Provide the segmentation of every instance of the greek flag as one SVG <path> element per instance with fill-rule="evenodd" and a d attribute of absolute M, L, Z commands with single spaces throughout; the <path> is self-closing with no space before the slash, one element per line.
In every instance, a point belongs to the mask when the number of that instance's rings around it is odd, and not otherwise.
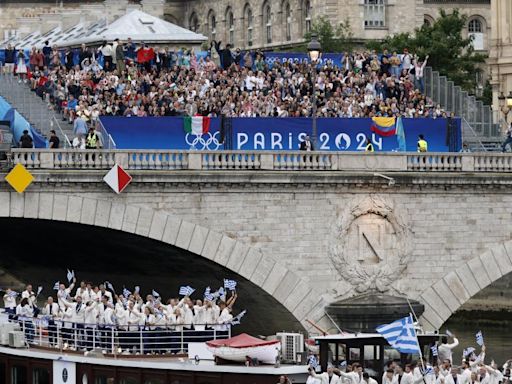
<path fill-rule="evenodd" d="M 139 294 L 140 292 L 140 286 L 135 286 L 134 291 L 135 294 Z"/>
<path fill-rule="evenodd" d="M 16 292 L 11 290 L 8 294 L 9 297 L 15 297 L 19 294 Z"/>
<path fill-rule="evenodd" d="M 189 286 L 181 286 L 179 290 L 179 295 L 188 296 L 189 296 L 196 290 Z"/>
<path fill-rule="evenodd" d="M 431 348 L 432 354 L 433 357 L 437 357 L 438 355 L 438 349 L 437 345 L 433 345 Z"/>
<path fill-rule="evenodd" d="M 41 286 L 39 286 L 37 291 L 37 295 L 38 295 L 43 291 L 43 287 Z"/>
<path fill-rule="evenodd" d="M 484 345 L 484 341 L 482 332 L 480 331 L 478 331 L 475 336 L 476 336 L 476 342 L 479 346 L 483 346 Z"/>
<path fill-rule="evenodd" d="M 69 271 L 71 270 L 67 269 L 67 279 L 70 284 L 71 282 L 75 276 L 74 273 L 74 271 Z"/>
<path fill-rule="evenodd" d="M 157 291 L 153 290 L 152 291 L 152 296 L 154 296 L 156 298 L 160 297 L 160 295 Z"/>
<path fill-rule="evenodd" d="M 319 365 L 318 359 L 317 359 L 315 355 L 310 355 L 308 358 L 308 366 L 313 367 L 311 368 L 316 369 Z"/>
<path fill-rule="evenodd" d="M 224 288 L 229 289 L 227 290 L 234 291 L 236 289 L 237 283 L 236 281 L 228 279 L 224 279 Z"/>
<path fill-rule="evenodd" d="M 60 283 L 58 280 L 54 285 L 53 290 L 54 290 L 58 291 L 60 288 Z"/>
<path fill-rule="evenodd" d="M 474 353 L 475 349 L 474 347 L 469 347 L 463 350 L 463 359 L 467 358 L 472 354 Z"/>
<path fill-rule="evenodd" d="M 244 310 L 238 314 L 238 315 L 234 317 L 230 323 L 232 325 L 239 325 L 240 323 L 241 318 L 245 315 L 247 311 L 245 310 Z"/>
<path fill-rule="evenodd" d="M 204 294 L 204 298 L 207 300 L 212 301 L 214 300 L 214 296 L 211 292 L 211 288 L 209 287 L 208 286 L 205 290 Z"/>
<path fill-rule="evenodd" d="M 113 286 L 110 282 L 106 281 L 105 284 L 106 287 L 110 290 L 115 293 L 114 287 Z"/>
<path fill-rule="evenodd" d="M 412 319 L 412 315 L 395 321 L 389 324 L 382 325 L 376 328 L 376 331 L 386 339 L 390 345 L 401 353 L 410 354 L 419 354 L 420 350 Z"/>
<path fill-rule="evenodd" d="M 123 295 L 126 299 L 127 298 L 131 295 L 131 293 L 128 289 L 124 288 L 123 289 Z"/>

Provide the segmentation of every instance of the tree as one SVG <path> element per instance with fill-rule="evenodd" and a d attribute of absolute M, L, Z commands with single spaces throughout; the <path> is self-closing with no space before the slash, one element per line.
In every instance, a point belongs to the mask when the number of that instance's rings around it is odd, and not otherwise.
<path fill-rule="evenodd" d="M 305 40 L 310 42 L 312 34 L 316 34 L 324 52 L 338 52 L 351 51 L 354 47 L 353 34 L 349 19 L 341 22 L 334 28 L 326 17 L 322 16 L 314 20 L 311 29 L 311 31 L 305 34 Z"/>
<path fill-rule="evenodd" d="M 416 28 L 413 34 L 403 33 L 386 37 L 382 42 L 372 41 L 367 44 L 368 48 L 380 51 L 386 48 L 390 51 L 402 52 L 404 48 L 408 48 L 411 53 L 416 53 L 422 58 L 429 54 L 428 64 L 470 93 L 474 93 L 477 85 L 476 78 L 476 73 L 482 70 L 479 65 L 485 62 L 486 56 L 474 52 L 471 37 L 464 38 L 462 33 L 467 24 L 467 17 L 463 15 L 456 9 L 448 15 L 445 10 L 441 9 L 439 18 L 431 25 L 424 24 L 421 28 Z"/>

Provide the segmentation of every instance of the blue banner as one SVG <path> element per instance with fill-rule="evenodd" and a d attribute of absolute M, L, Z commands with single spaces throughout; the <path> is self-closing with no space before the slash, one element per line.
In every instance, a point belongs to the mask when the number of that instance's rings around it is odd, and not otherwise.
<path fill-rule="evenodd" d="M 184 132 L 183 117 L 149 117 L 145 118 L 103 117 L 101 119 L 107 131 L 113 138 L 118 149 L 175 149 L 220 150 L 224 149 L 245 150 L 298 150 L 300 143 L 306 135 L 312 136 L 312 118 L 232 118 L 232 129 L 226 130 L 225 136 L 232 145 L 229 149 L 222 142 L 220 128 L 220 118 L 212 118 L 209 132 L 200 137 Z M 365 149 L 366 136 L 371 138 L 376 151 L 398 151 L 398 141 L 395 135 L 384 137 L 371 132 L 372 120 L 368 118 L 317 118 L 318 144 L 316 149 L 324 151 L 357 151 Z M 461 147 L 460 119 L 403 119 L 407 151 L 416 151 L 418 136 L 422 133 L 429 144 L 429 151 L 438 152 L 458 151 Z"/>
<path fill-rule="evenodd" d="M 306 53 L 277 52 L 276 52 L 265 52 L 265 61 L 271 69 L 275 62 L 287 63 L 285 62 L 302 63 L 310 63 L 309 55 Z M 343 54 L 329 53 L 324 53 L 318 61 L 318 66 L 320 67 L 326 65 L 341 67 L 342 65 Z"/>

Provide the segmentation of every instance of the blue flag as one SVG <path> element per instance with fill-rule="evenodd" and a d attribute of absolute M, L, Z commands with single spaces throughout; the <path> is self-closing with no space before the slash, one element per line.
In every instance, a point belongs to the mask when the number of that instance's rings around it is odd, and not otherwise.
<path fill-rule="evenodd" d="M 402 120 L 402 117 L 398 117 L 396 125 L 396 133 L 398 145 L 398 149 L 400 152 L 404 152 L 407 150 L 406 146 L 406 142 L 405 133 Z"/>
<path fill-rule="evenodd" d="M 376 331 L 382 335 L 387 340 L 390 345 L 401 353 L 409 354 L 419 354 L 420 350 L 413 321 L 412 320 L 412 316 L 409 316 L 395 321 L 389 324 L 382 325 L 376 328 Z"/>

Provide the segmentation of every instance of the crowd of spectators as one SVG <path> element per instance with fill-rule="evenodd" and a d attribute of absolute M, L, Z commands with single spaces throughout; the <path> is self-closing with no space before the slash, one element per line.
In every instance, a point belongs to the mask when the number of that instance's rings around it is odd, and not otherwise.
<path fill-rule="evenodd" d="M 446 116 L 445 112 L 424 95 L 423 72 L 429 56 L 422 60 L 406 50 L 401 54 L 386 52 L 364 51 L 340 54 L 342 66 L 327 62 L 318 66 L 314 77 L 309 63 L 276 61 L 270 67 L 263 52 L 234 50 L 229 44 L 224 47 L 218 42 L 212 42 L 206 56 L 197 56 L 193 49 L 169 50 L 143 45 L 137 48 L 131 40 L 125 42 L 103 43 L 97 50 L 84 45 L 76 55 L 69 48 L 58 57 L 56 47 L 45 52 L 34 50 L 29 59 L 30 65 L 28 80 L 33 91 L 48 102 L 51 107 L 63 113 L 63 119 L 71 122 L 77 117 L 93 122 L 101 115 L 128 116 L 173 116 L 190 115 L 252 117 L 306 117 L 312 115 L 313 81 L 316 81 L 317 117 L 359 117 L 392 116 L 437 118 Z"/>

